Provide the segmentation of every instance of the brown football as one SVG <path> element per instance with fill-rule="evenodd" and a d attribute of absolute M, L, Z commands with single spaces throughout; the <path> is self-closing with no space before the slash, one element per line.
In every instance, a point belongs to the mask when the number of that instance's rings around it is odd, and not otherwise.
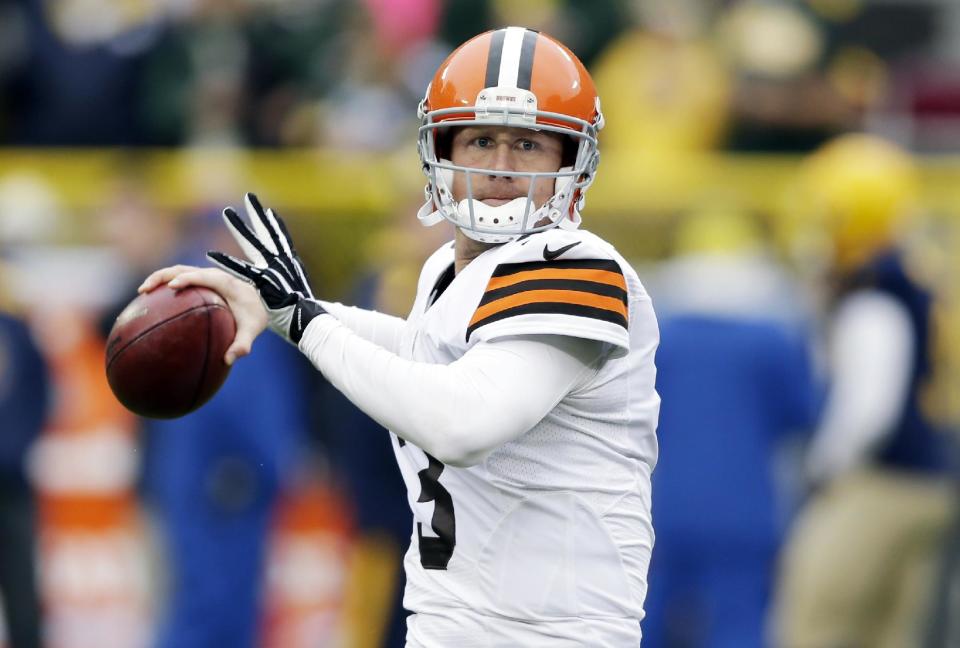
<path fill-rule="evenodd" d="M 106 375 L 113 393 L 126 408 L 139 415 L 152 418 L 177 418 L 197 409 L 214 395 L 226 379 L 231 368 L 222 360 L 235 335 L 236 327 L 233 316 L 224 299 L 210 289 L 193 286 L 176 291 L 165 285 L 137 297 L 118 316 L 109 335 L 106 348 Z"/>

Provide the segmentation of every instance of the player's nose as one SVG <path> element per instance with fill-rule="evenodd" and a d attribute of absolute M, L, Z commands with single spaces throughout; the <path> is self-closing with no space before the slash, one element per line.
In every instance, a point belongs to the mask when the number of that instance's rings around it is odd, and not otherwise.
<path fill-rule="evenodd" d="M 513 152 L 510 145 L 503 143 L 497 145 L 492 153 L 492 159 L 488 168 L 492 170 L 509 172 L 516 171 L 516 167 L 513 157 Z M 513 176 L 491 174 L 490 179 L 508 180 L 514 180 Z"/>

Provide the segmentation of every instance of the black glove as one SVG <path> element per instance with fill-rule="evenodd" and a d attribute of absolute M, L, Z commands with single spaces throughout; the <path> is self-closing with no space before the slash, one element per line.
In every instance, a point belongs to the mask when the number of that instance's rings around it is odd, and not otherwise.
<path fill-rule="evenodd" d="M 288 231 L 282 220 L 270 208 L 265 212 L 255 195 L 247 192 L 245 199 L 247 214 L 253 226 L 252 231 L 232 207 L 224 209 L 223 216 L 229 230 L 250 261 L 245 261 L 218 251 L 208 252 L 207 257 L 232 275 L 250 283 L 256 288 L 267 311 L 270 329 L 294 344 L 298 344 L 306 327 L 314 318 L 327 312 L 314 297 L 301 261 L 295 251 Z"/>

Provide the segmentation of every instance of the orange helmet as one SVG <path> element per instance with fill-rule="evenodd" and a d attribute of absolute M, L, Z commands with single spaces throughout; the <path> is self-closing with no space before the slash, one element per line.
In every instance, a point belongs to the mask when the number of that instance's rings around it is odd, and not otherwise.
<path fill-rule="evenodd" d="M 417 215 L 426 226 L 448 219 L 474 240 L 498 244 L 528 233 L 559 226 L 571 229 L 578 227 L 585 192 L 593 180 L 598 161 L 597 134 L 604 124 L 598 95 L 589 73 L 573 53 L 551 37 L 522 27 L 509 27 L 480 34 L 457 48 L 438 69 L 419 107 L 420 123 L 418 149 L 427 179 L 426 202 Z M 555 172 L 507 172 L 461 167 L 438 156 L 437 135 L 443 128 L 478 124 L 519 127 L 562 133 L 577 143 L 574 163 Z M 531 177 L 530 194 L 495 208 L 473 199 L 471 195 L 456 203 L 450 190 L 454 171 L 469 175 L 473 173 Z M 554 195 L 538 208 L 533 202 L 532 195 L 536 178 L 554 178 Z"/>

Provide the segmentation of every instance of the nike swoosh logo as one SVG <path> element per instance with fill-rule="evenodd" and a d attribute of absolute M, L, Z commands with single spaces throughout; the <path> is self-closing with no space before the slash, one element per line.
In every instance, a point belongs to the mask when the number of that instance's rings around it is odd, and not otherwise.
<path fill-rule="evenodd" d="M 580 244 L 580 241 L 578 241 L 562 247 L 556 250 L 550 250 L 547 245 L 544 246 L 543 253 L 544 260 L 550 261 L 555 259 L 574 247 Z"/>

